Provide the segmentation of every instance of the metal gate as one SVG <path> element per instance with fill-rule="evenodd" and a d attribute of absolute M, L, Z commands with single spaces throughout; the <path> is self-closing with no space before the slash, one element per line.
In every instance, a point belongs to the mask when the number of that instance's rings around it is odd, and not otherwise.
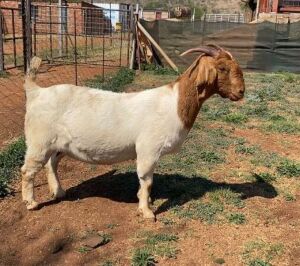
<path fill-rule="evenodd" d="M 73 83 L 78 84 L 78 76 L 81 70 L 88 66 L 94 68 L 93 73 L 104 76 L 106 70 L 116 67 L 127 66 L 129 63 L 129 53 L 131 33 L 131 25 L 133 14 L 131 5 L 123 5 L 118 9 L 105 8 L 84 2 L 72 3 L 64 5 L 50 4 L 41 1 L 32 3 L 28 0 L 22 1 L 14 6 L 4 6 L 5 2 L 0 3 L 0 71 L 6 71 L 11 69 L 23 67 L 25 72 L 32 56 L 36 55 L 42 58 L 44 63 L 53 66 L 55 65 L 66 66 L 73 69 L 74 77 Z"/>

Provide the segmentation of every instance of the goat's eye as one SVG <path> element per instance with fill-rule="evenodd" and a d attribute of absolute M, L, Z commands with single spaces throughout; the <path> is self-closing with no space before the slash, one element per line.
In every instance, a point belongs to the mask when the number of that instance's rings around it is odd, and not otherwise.
<path fill-rule="evenodd" d="M 229 70 L 225 67 L 221 66 L 220 68 L 219 66 L 219 71 L 222 72 L 229 72 Z"/>

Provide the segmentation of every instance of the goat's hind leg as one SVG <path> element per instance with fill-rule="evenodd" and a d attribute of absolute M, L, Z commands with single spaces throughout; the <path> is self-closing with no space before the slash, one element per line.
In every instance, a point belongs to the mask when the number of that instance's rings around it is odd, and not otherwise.
<path fill-rule="evenodd" d="M 48 177 L 48 182 L 50 193 L 53 197 L 55 199 L 57 199 L 65 197 L 66 192 L 63 190 L 59 181 L 57 171 L 57 167 L 59 162 L 63 156 L 63 154 L 58 152 L 53 154 L 52 154 L 47 164 L 46 165 L 48 172 L 47 179 Z"/>
<path fill-rule="evenodd" d="M 38 154 L 33 151 L 29 148 L 26 153 L 25 160 L 25 162 L 21 169 L 22 175 L 22 199 L 26 202 L 27 208 L 28 210 L 32 210 L 37 208 L 39 204 L 35 201 L 34 192 L 34 178 L 36 174 L 40 171 L 45 164 L 49 158 L 49 156 L 46 152 Z"/>

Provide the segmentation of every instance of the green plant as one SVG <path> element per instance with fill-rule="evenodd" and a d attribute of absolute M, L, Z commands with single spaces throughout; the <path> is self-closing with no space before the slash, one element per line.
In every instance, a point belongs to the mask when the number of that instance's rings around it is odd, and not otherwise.
<path fill-rule="evenodd" d="M 145 232 L 143 232 L 137 237 L 142 238 L 143 238 L 145 243 L 145 247 L 144 247 L 147 251 L 156 256 L 162 257 L 175 258 L 178 251 L 175 245 L 175 242 L 177 242 L 179 238 L 175 235 L 170 233 L 158 233 L 154 234 L 153 232 L 149 231 Z"/>
<path fill-rule="evenodd" d="M 253 106 L 253 105 L 246 104 L 246 105 L 242 107 L 242 111 L 248 116 L 250 116 L 262 118 L 266 118 L 270 116 L 271 112 L 268 107 L 267 103 L 265 102 L 259 102 L 258 104 Z"/>
<path fill-rule="evenodd" d="M 202 108 L 202 112 L 205 112 L 206 118 L 209 120 L 217 120 L 225 118 L 223 117 L 230 114 L 230 109 L 229 105 L 226 105 L 222 103 L 221 104 L 216 106 L 217 107 L 211 107 L 207 105 L 204 105 L 204 108 Z"/>
<path fill-rule="evenodd" d="M 160 66 L 160 65 L 149 64 L 145 64 L 143 65 L 142 66 L 142 70 L 151 72 L 152 73 L 155 75 L 167 75 L 174 76 L 178 75 L 178 73 L 172 69 L 167 67 Z"/>
<path fill-rule="evenodd" d="M 292 121 L 284 119 L 275 119 L 277 120 L 273 120 L 272 123 L 270 123 L 266 125 L 263 126 L 266 131 L 271 131 L 275 132 L 292 134 L 295 133 L 300 132 L 300 126 L 298 122 L 296 121 Z"/>
<path fill-rule="evenodd" d="M 135 266 L 152 266 L 156 264 L 156 262 L 153 255 L 151 254 L 147 248 L 139 248 L 135 250 L 132 259 L 132 265 Z"/>
<path fill-rule="evenodd" d="M 230 189 L 226 188 L 219 188 L 221 189 L 216 189 L 209 193 L 209 197 L 212 201 L 213 202 L 219 204 L 225 204 L 234 206 L 238 208 L 243 208 L 245 205 L 241 198 L 241 194 L 235 192 Z"/>
<path fill-rule="evenodd" d="M 268 266 L 272 265 L 271 262 L 274 258 L 279 256 L 283 254 L 284 250 L 284 248 L 283 244 L 279 243 L 274 243 L 276 244 L 266 242 L 262 240 L 257 240 L 253 241 L 248 241 L 245 245 L 244 251 L 242 256 L 247 265 L 258 266 Z"/>
<path fill-rule="evenodd" d="M 80 246 L 78 249 L 78 252 L 83 254 L 88 252 L 91 250 L 89 248 L 84 246 Z"/>
<path fill-rule="evenodd" d="M 296 162 L 286 159 L 280 163 L 278 167 L 277 165 L 277 171 L 280 175 L 290 177 L 299 177 L 300 175 L 300 164 Z"/>
<path fill-rule="evenodd" d="M 199 219 L 210 224 L 214 223 L 216 220 L 218 214 L 222 212 L 223 212 L 224 208 L 222 204 L 212 203 L 205 203 L 197 201 L 190 203 L 188 207 L 184 208 L 182 207 L 178 207 L 178 206 L 172 209 L 173 213 L 181 218 L 184 218 Z"/>
<path fill-rule="evenodd" d="M 284 192 L 283 195 L 284 199 L 288 202 L 291 202 L 296 200 L 295 196 L 289 192 Z"/>
<path fill-rule="evenodd" d="M 103 240 L 101 244 L 102 245 L 104 245 L 112 241 L 112 236 L 110 234 L 106 233 L 99 233 L 97 234 L 103 238 Z"/>
<path fill-rule="evenodd" d="M 245 215 L 241 213 L 229 213 L 231 214 L 227 215 L 227 218 L 230 223 L 237 224 L 244 224 L 246 220 Z"/>
<path fill-rule="evenodd" d="M 167 8 L 168 6 L 167 2 L 164 1 L 154 0 L 153 1 L 147 2 L 145 6 L 143 7 L 150 9 L 163 8 Z"/>
<path fill-rule="evenodd" d="M 175 242 L 179 239 L 176 235 L 163 233 L 158 234 L 150 235 L 146 240 L 146 244 L 155 245 L 159 243 L 160 242 L 170 242 L 175 241 Z"/>
<path fill-rule="evenodd" d="M 119 70 L 116 74 L 104 80 L 102 76 L 96 76 L 92 79 L 86 80 L 85 83 L 86 86 L 103 90 L 116 91 L 122 91 L 125 85 L 132 83 L 134 79 L 135 73 L 134 71 L 123 67 L 119 69 Z"/>
<path fill-rule="evenodd" d="M 115 264 L 115 263 L 109 260 L 105 261 L 105 262 L 100 265 L 102 266 L 114 266 Z"/>
<path fill-rule="evenodd" d="M 249 155 L 251 155 L 255 154 L 256 151 L 257 153 L 258 148 L 256 146 L 252 146 L 238 145 L 237 147 L 236 145 L 235 152 L 238 153 Z"/>
<path fill-rule="evenodd" d="M 251 163 L 255 165 L 262 165 L 269 168 L 276 167 L 278 164 L 282 159 L 277 153 L 271 152 L 264 152 L 262 151 L 258 153 L 251 159 Z"/>
<path fill-rule="evenodd" d="M 256 258 L 258 259 L 254 259 L 252 260 L 247 264 L 250 266 L 271 266 L 273 265 L 263 260 Z"/>
<path fill-rule="evenodd" d="M 0 197 L 2 197 L 6 195 L 10 192 L 9 185 L 11 181 L 15 176 L 17 172 L 19 167 L 23 164 L 24 160 L 24 157 L 26 149 L 25 139 L 22 137 L 16 141 L 11 144 L 6 148 L 0 152 Z"/>
<path fill-rule="evenodd" d="M 194 7 L 195 9 L 195 19 L 201 19 L 205 12 L 205 8 L 198 7 Z"/>
<path fill-rule="evenodd" d="M 257 94 L 261 100 L 266 101 L 274 101 L 281 100 L 282 98 L 282 87 L 283 87 L 281 82 L 275 83 L 277 82 L 270 83 L 272 84 L 270 85 L 266 85 L 268 86 L 257 91 Z"/>
<path fill-rule="evenodd" d="M 282 79 L 284 82 L 293 83 L 297 80 L 297 76 L 295 74 L 288 72 L 280 72 L 278 73 L 281 78 L 282 76 Z"/>
<path fill-rule="evenodd" d="M 276 176 L 269 173 L 254 173 L 253 176 L 255 179 L 256 180 L 259 182 L 267 182 L 267 183 L 275 181 L 277 178 Z"/>
<path fill-rule="evenodd" d="M 248 121 L 248 117 L 245 115 L 241 113 L 229 113 L 231 114 L 227 114 L 224 118 L 224 121 L 227 122 L 233 123 L 236 124 L 240 124 L 244 123 Z"/>
<path fill-rule="evenodd" d="M 225 159 L 215 152 L 211 151 L 201 151 L 199 155 L 200 158 L 204 161 L 210 163 L 221 163 L 225 161 Z"/>

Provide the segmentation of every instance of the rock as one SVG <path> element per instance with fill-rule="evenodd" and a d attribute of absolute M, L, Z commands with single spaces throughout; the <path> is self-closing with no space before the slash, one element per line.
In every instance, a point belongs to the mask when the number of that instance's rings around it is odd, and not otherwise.
<path fill-rule="evenodd" d="M 93 249 L 98 247 L 104 244 L 107 244 L 104 242 L 106 242 L 104 237 L 98 235 L 94 235 L 89 237 L 84 241 L 83 245 L 88 248 L 93 248 Z"/>

